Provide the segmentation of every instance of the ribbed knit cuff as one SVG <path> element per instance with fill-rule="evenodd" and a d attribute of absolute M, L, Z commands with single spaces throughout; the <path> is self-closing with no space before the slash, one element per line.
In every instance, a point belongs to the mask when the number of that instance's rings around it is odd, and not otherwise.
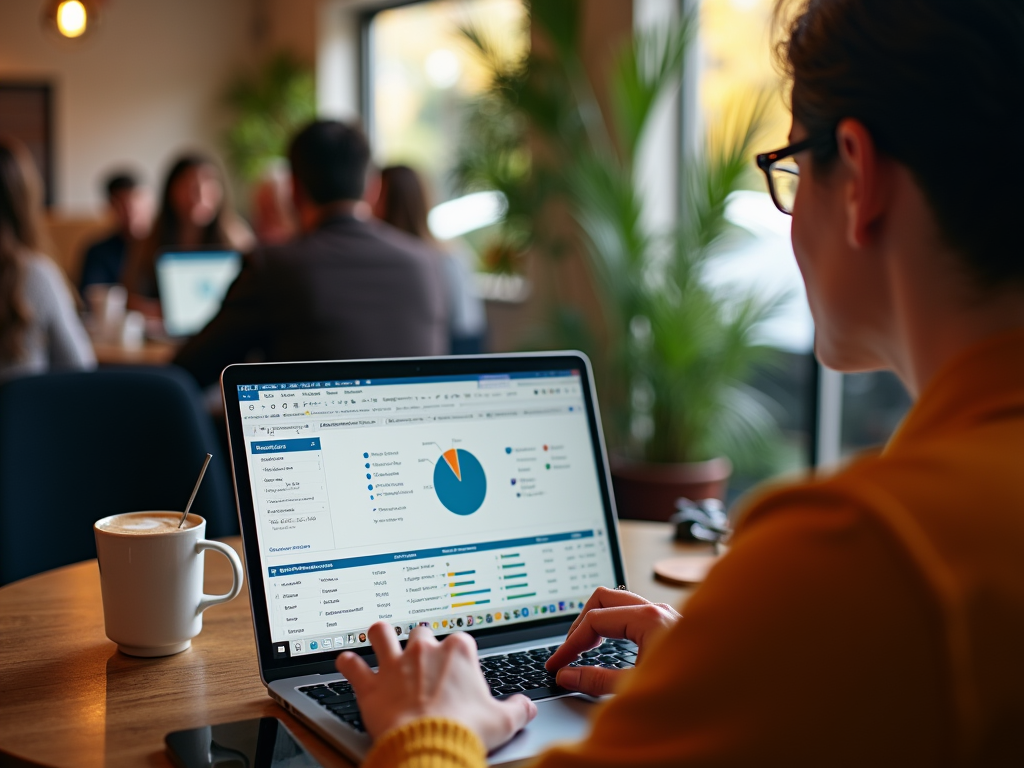
<path fill-rule="evenodd" d="M 442 718 L 421 718 L 385 733 L 376 743 L 363 764 L 363 768 L 479 768 L 486 764 L 486 749 L 477 735 L 460 723 Z"/>

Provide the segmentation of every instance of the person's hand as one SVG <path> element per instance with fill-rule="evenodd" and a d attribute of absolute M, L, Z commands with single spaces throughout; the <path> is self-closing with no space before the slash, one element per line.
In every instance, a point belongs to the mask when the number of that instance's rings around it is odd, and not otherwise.
<path fill-rule="evenodd" d="M 367 632 L 377 657 L 378 669 L 376 673 L 356 653 L 344 652 L 337 658 L 336 667 L 352 684 L 367 731 L 376 738 L 393 729 L 423 717 L 442 717 L 460 722 L 478 735 L 489 751 L 505 743 L 536 716 L 536 705 L 525 696 L 516 695 L 500 701 L 492 697 L 479 666 L 475 641 L 470 635 L 460 632 L 451 634 L 440 643 L 427 628 L 418 627 L 413 630 L 404 652 L 392 627 L 385 622 L 377 622 Z"/>
<path fill-rule="evenodd" d="M 553 672 L 557 670 L 556 682 L 564 688 L 597 696 L 611 693 L 630 670 L 611 669 L 593 666 L 566 667 L 584 652 L 600 645 L 604 638 L 627 639 L 638 645 L 638 659 L 651 638 L 674 625 L 682 616 L 668 604 L 651 602 L 631 592 L 600 587 L 593 594 L 571 627 L 566 640 L 546 662 L 546 668 Z"/>

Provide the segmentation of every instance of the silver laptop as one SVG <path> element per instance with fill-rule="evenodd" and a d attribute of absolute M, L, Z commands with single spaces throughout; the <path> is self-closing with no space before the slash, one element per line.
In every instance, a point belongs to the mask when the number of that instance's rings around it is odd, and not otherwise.
<path fill-rule="evenodd" d="M 241 270 L 242 258 L 238 252 L 217 250 L 213 251 L 165 251 L 156 260 L 156 276 L 160 294 L 165 333 L 170 337 L 184 337 L 193 335 L 202 330 L 217 313 L 229 288 Z"/>
<path fill-rule="evenodd" d="M 376 663 L 365 632 L 372 623 L 386 619 L 404 644 L 414 626 L 426 625 L 437 635 L 466 631 L 475 637 L 492 696 L 527 695 L 538 704 L 538 716 L 508 744 L 490 755 L 492 765 L 529 758 L 553 742 L 581 738 L 587 731 L 594 699 L 560 689 L 543 665 L 596 587 L 624 584 L 614 505 L 589 361 L 578 352 L 523 355 L 239 365 L 224 370 L 222 384 L 261 678 L 273 698 L 348 756 L 359 761 L 373 744 L 363 727 L 355 694 L 333 665 L 339 651 L 352 651 Z M 626 668 L 635 662 L 635 645 L 609 640 L 576 663 Z"/>

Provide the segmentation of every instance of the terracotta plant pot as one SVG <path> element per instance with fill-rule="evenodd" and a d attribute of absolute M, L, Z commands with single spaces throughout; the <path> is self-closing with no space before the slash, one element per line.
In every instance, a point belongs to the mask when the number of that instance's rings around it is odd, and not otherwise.
<path fill-rule="evenodd" d="M 612 456 L 611 469 L 618 514 L 619 518 L 665 521 L 676 511 L 675 503 L 678 498 L 685 497 L 694 500 L 716 498 L 724 501 L 727 488 L 727 482 L 732 472 L 731 462 L 723 457 L 700 462 L 669 464 L 656 464 L 631 461 Z"/>

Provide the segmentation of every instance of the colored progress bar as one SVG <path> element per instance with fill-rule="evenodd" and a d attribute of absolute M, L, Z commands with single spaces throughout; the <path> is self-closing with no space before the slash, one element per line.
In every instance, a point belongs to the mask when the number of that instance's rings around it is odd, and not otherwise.
<path fill-rule="evenodd" d="M 490 603 L 490 599 L 486 600 L 471 601 L 459 603 L 452 603 L 452 609 L 457 608 L 478 605 L 486 604 Z"/>
<path fill-rule="evenodd" d="M 449 582 L 449 587 L 456 587 L 469 585 L 476 584 L 475 580 L 465 580 L 467 581 L 453 582 Z"/>
<path fill-rule="evenodd" d="M 522 584 L 510 585 L 506 588 L 510 590 L 515 589 L 526 588 L 528 587 L 528 583 L 520 583 Z"/>
<path fill-rule="evenodd" d="M 527 577 L 525 571 L 524 573 L 502 576 L 503 580 L 511 580 L 518 579 Z"/>
<path fill-rule="evenodd" d="M 457 577 L 476 574 L 476 570 L 464 570 L 466 571 L 452 572 L 447 573 L 447 577 Z"/>
<path fill-rule="evenodd" d="M 501 559 L 508 559 L 517 558 L 520 556 L 519 553 L 514 553 L 510 554 L 504 554 L 500 555 Z"/>
<path fill-rule="evenodd" d="M 509 596 L 506 600 L 512 601 L 536 596 L 536 592 L 532 593 L 528 593 L 515 596 Z"/>
<path fill-rule="evenodd" d="M 504 569 L 525 567 L 525 563 L 519 562 L 520 563 L 508 564 L 503 564 L 502 567 Z"/>
<path fill-rule="evenodd" d="M 490 588 L 486 588 L 470 591 L 465 591 L 457 593 L 452 593 L 450 597 L 460 597 L 468 595 L 481 594 L 492 592 Z"/>

